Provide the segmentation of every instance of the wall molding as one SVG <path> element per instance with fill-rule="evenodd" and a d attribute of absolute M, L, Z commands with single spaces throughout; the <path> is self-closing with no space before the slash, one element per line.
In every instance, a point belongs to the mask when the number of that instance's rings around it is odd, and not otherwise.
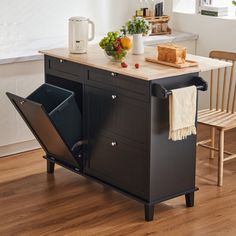
<path fill-rule="evenodd" d="M 29 151 L 41 148 L 39 144 L 36 139 L 32 140 L 31 140 L 23 142 L 12 144 L 0 147 L 0 158 L 16 154 L 23 152 Z"/>

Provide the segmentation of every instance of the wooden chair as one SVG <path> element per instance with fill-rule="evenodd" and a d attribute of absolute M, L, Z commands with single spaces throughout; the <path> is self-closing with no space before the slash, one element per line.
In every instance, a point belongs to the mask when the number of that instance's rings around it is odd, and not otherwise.
<path fill-rule="evenodd" d="M 200 110 L 198 117 L 198 123 L 211 127 L 210 139 L 198 142 L 198 146 L 210 149 L 210 158 L 214 159 L 214 153 L 218 151 L 218 186 L 223 186 L 223 172 L 224 162 L 228 161 L 234 158 L 236 158 L 236 154 L 228 151 L 225 151 L 224 146 L 225 136 L 225 132 L 232 129 L 236 127 L 236 115 L 235 111 L 236 99 L 236 86 L 234 74 L 234 69 L 236 58 L 236 53 L 233 53 L 221 51 L 210 51 L 210 57 L 213 58 L 227 61 L 232 62 L 232 67 L 227 67 L 222 69 L 218 69 L 218 73 L 214 73 L 217 71 L 211 70 L 210 91 L 210 109 Z M 218 149 L 215 145 L 216 130 L 220 131 L 219 132 L 219 142 Z M 214 88 L 214 87 L 216 87 L 216 92 Z M 213 83 L 216 81 L 216 84 Z"/>

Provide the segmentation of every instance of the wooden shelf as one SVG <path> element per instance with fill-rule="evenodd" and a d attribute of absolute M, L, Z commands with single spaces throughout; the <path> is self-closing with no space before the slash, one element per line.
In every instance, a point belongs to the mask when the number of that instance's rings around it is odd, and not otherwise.
<path fill-rule="evenodd" d="M 168 23 L 170 19 L 170 17 L 166 15 L 162 16 L 152 17 L 144 17 L 144 19 L 148 21 L 151 24 L 152 28 L 152 34 L 151 32 L 150 36 L 157 35 L 162 35 L 171 34 L 171 30 L 168 26 Z"/>
<path fill-rule="evenodd" d="M 150 17 L 144 17 L 144 19 L 150 22 L 153 22 L 158 23 L 156 22 L 161 23 L 165 23 L 169 21 L 170 19 L 170 17 L 165 15 L 165 16 Z"/>

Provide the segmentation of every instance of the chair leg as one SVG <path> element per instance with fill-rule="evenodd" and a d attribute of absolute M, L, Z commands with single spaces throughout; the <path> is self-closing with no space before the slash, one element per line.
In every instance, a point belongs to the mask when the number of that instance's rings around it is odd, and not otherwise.
<path fill-rule="evenodd" d="M 218 161 L 218 186 L 223 186 L 223 175 L 224 159 L 224 130 L 220 130 L 219 144 Z"/>
<path fill-rule="evenodd" d="M 215 132 L 216 134 L 215 130 L 216 131 L 215 127 L 212 127 L 211 130 L 211 147 L 215 148 Z M 210 159 L 214 159 L 214 157 L 215 151 L 214 150 L 210 150 Z"/>

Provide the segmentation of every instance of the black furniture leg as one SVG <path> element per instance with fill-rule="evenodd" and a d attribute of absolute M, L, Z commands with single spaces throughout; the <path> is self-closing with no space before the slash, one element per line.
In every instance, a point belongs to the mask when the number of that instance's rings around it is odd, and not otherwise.
<path fill-rule="evenodd" d="M 194 194 L 196 193 L 192 192 L 191 193 L 185 194 L 186 206 L 189 207 L 193 207 L 194 205 Z"/>
<path fill-rule="evenodd" d="M 146 204 L 144 205 L 145 209 L 145 220 L 148 221 L 152 221 L 154 216 L 154 205 L 150 205 Z"/>
<path fill-rule="evenodd" d="M 55 163 L 48 160 L 47 161 L 47 173 L 54 173 Z"/>

